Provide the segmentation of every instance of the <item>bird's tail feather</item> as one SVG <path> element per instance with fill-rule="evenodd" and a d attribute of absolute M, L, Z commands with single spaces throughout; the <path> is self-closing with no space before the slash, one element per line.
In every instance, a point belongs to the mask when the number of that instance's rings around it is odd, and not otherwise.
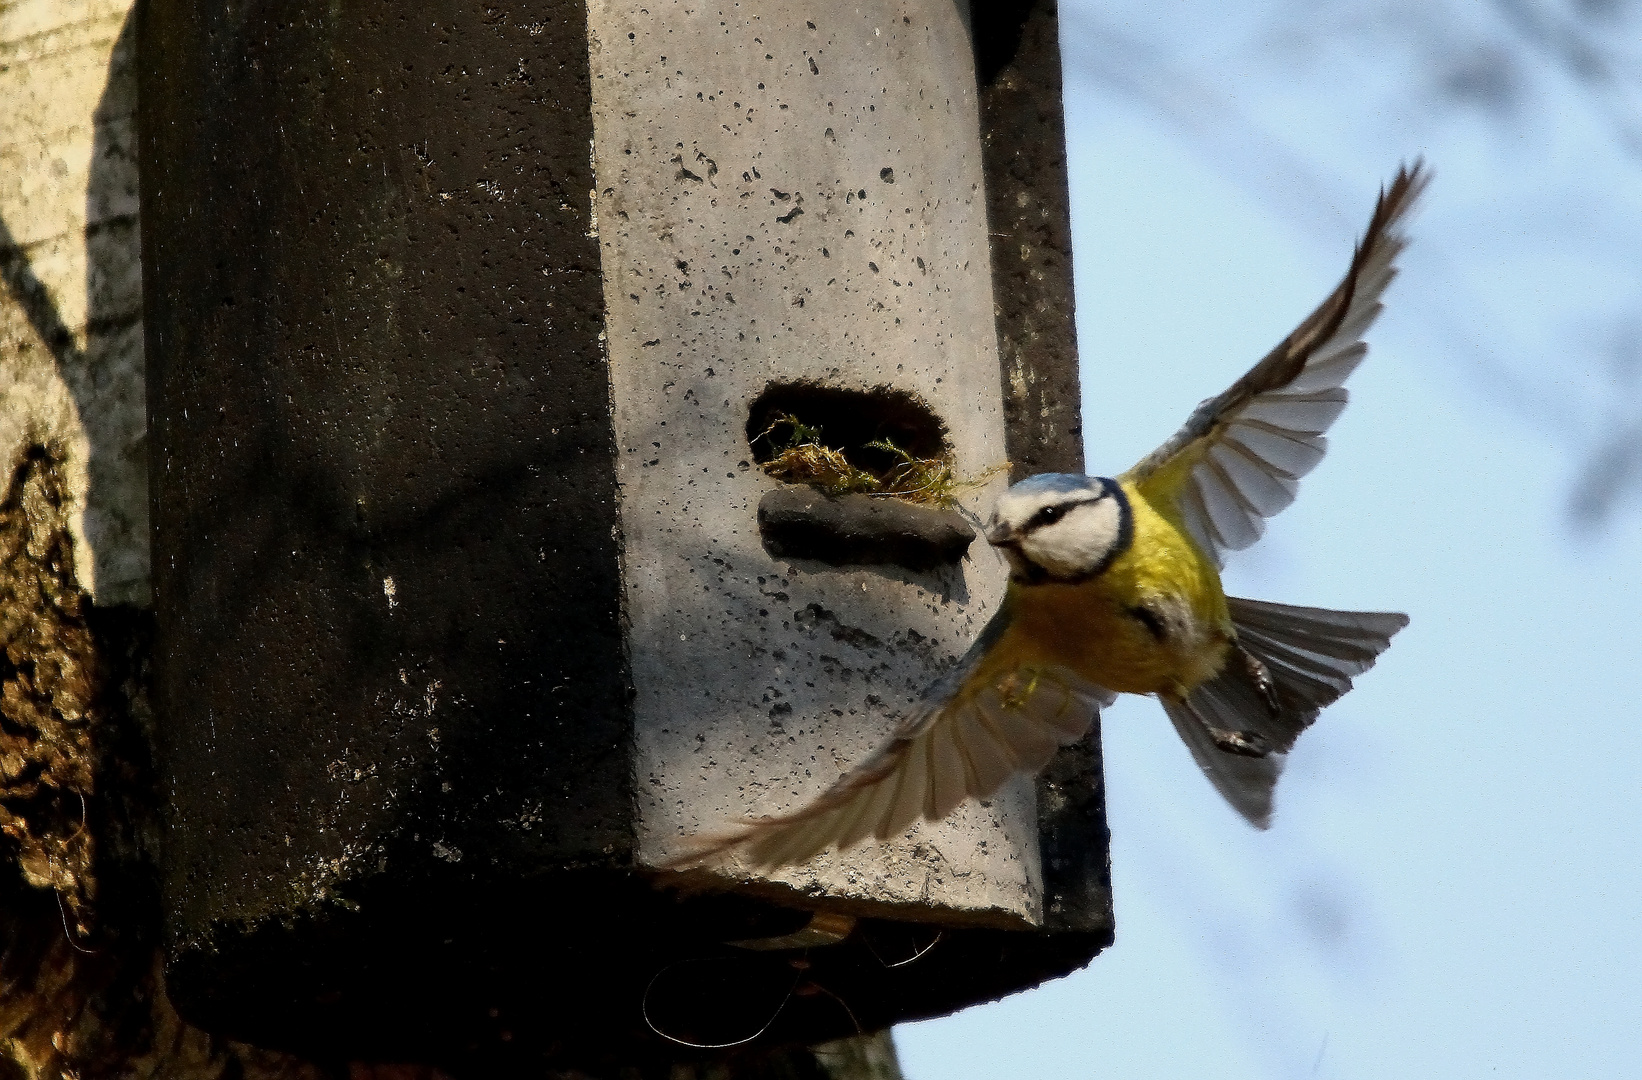
<path fill-rule="evenodd" d="M 1270 824 L 1273 790 L 1287 752 L 1322 709 L 1352 688 L 1352 677 L 1367 671 L 1408 621 L 1406 614 L 1343 612 L 1227 597 L 1228 608 L 1238 639 L 1221 672 L 1183 699 L 1163 697 L 1163 707 L 1196 761 L 1219 792 L 1252 824 L 1263 829 Z"/>

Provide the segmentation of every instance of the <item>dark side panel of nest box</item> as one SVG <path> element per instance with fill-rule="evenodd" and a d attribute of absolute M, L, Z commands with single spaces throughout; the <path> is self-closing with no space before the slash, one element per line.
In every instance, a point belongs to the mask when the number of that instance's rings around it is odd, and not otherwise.
<path fill-rule="evenodd" d="M 597 252 L 591 236 L 585 24 L 578 6 L 555 4 L 532 27 L 488 19 L 481 4 L 433 3 L 407 23 L 398 4 L 277 4 L 234 15 L 161 1 L 142 15 L 143 198 L 159 655 L 157 669 L 171 824 L 166 893 L 180 927 L 280 916 L 291 904 L 323 907 L 381 868 L 432 861 L 465 869 L 602 860 L 618 866 L 631 842 L 629 677 L 621 629 L 615 477 Z M 502 75 L 551 70 L 576 108 L 544 108 L 541 86 Z"/>

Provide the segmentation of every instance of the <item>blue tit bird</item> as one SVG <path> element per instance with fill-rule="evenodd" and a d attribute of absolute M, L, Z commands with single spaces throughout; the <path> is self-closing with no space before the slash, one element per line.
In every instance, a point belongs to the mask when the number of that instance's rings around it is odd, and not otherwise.
<path fill-rule="evenodd" d="M 1254 827 L 1267 828 L 1284 756 L 1323 708 L 1345 694 L 1409 620 L 1402 614 L 1333 611 L 1228 597 L 1219 577 L 1226 553 L 1250 546 L 1326 452 L 1325 432 L 1347 404 L 1346 379 L 1367 355 L 1363 335 L 1377 316 L 1405 239 L 1401 226 L 1430 177 L 1418 160 L 1385 189 L 1342 283 L 1295 331 L 1222 394 L 1201 403 L 1178 433 L 1118 478 L 1046 473 L 1023 479 L 1000 496 L 985 536 L 1007 558 L 1012 572 L 1003 604 L 957 666 L 933 686 L 883 746 L 805 806 L 789 814 L 749 822 L 705 844 L 674 865 L 694 864 L 733 850 L 750 866 L 770 868 L 801 862 L 827 849 L 899 835 L 920 817 L 938 821 L 968 798 L 985 799 L 1013 775 L 1041 770 L 1058 748 L 1086 736 L 1099 709 L 1120 693 L 1155 696 L 1209 781 Z"/>

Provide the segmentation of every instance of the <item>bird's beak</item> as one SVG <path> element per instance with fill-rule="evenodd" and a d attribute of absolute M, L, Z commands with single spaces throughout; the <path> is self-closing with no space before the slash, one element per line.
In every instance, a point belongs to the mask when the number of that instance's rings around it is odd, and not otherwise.
<path fill-rule="evenodd" d="M 994 519 L 988 523 L 985 532 L 985 537 L 990 544 L 1001 547 L 1013 545 L 1016 540 L 1009 525 Z"/>

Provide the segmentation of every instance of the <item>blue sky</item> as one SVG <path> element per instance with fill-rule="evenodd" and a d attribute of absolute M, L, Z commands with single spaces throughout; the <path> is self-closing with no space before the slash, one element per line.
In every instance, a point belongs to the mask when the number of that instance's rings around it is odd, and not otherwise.
<path fill-rule="evenodd" d="M 1125 469 L 1282 337 L 1337 281 L 1379 188 L 1400 161 L 1424 153 L 1438 173 L 1325 461 L 1261 542 L 1228 567 L 1229 591 L 1283 602 L 1408 611 L 1414 621 L 1352 694 L 1327 711 L 1291 754 L 1271 832 L 1250 831 L 1199 776 L 1154 701 L 1124 700 L 1104 717 L 1118 942 L 1081 973 L 1004 1001 L 896 1031 L 910 1080 L 1031 1077 L 1294 1078 L 1634 1077 L 1642 1019 L 1642 708 L 1629 681 L 1642 666 L 1642 493 L 1631 492 L 1594 528 L 1575 525 L 1571 494 L 1612 433 L 1642 414 L 1642 12 L 1547 4 L 1139 4 L 1062 4 L 1088 465 L 1096 473 Z M 1569 64 L 1561 28 L 1587 29 L 1601 50 L 1629 42 L 1634 55 L 1599 55 L 1598 74 Z"/>

